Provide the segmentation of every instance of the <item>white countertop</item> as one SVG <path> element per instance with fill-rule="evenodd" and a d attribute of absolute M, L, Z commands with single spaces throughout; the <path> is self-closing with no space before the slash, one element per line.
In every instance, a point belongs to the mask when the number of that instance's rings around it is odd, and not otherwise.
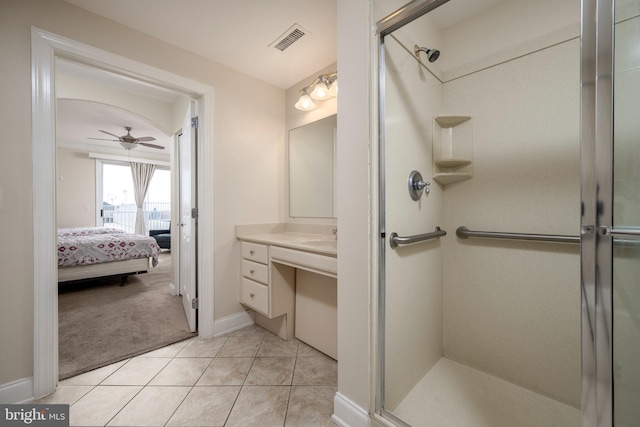
<path fill-rule="evenodd" d="M 337 240 L 335 236 L 320 234 L 312 234 L 274 231 L 274 232 L 239 234 L 236 235 L 239 240 L 250 242 L 277 246 L 325 255 L 337 257 Z"/>

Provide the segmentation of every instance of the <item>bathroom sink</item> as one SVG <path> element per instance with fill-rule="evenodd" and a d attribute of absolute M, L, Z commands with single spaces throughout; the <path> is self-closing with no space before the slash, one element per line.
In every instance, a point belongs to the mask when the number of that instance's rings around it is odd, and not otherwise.
<path fill-rule="evenodd" d="M 316 240 L 309 240 L 301 242 L 301 244 L 306 245 L 320 247 L 333 248 L 337 248 L 337 241 L 335 240 L 324 240 L 318 239 Z"/>

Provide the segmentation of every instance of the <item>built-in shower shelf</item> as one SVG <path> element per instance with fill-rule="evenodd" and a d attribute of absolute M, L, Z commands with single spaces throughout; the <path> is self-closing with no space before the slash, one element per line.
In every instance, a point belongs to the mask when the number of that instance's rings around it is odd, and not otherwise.
<path fill-rule="evenodd" d="M 443 159 L 435 160 L 435 164 L 440 167 L 446 168 L 450 168 L 464 166 L 469 165 L 473 162 L 469 159 L 459 158 L 451 158 L 447 159 Z"/>
<path fill-rule="evenodd" d="M 472 178 L 473 174 L 473 149 L 472 145 L 473 137 L 472 118 L 468 116 L 459 116 L 438 116 L 433 118 L 433 177 L 435 181 L 443 185 L 447 185 Z"/>
<path fill-rule="evenodd" d="M 434 174 L 433 179 L 437 182 L 443 185 L 446 185 L 465 180 L 472 178 L 472 173 L 465 173 L 453 172 L 451 173 L 438 173 Z"/>

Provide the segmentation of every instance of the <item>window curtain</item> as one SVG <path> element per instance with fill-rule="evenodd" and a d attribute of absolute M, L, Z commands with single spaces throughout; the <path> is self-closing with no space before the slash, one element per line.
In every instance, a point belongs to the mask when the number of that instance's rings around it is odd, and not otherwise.
<path fill-rule="evenodd" d="M 133 179 L 135 198 L 137 208 L 136 212 L 135 233 L 138 234 L 146 235 L 147 233 L 143 210 L 143 204 L 156 166 L 153 164 L 131 162 L 130 165 Z"/>

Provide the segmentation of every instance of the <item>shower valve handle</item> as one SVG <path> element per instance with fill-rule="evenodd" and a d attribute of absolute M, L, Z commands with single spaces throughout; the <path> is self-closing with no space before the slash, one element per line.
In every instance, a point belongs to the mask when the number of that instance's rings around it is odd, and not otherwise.
<path fill-rule="evenodd" d="M 421 175 L 418 171 L 414 170 L 410 174 L 408 180 L 408 187 L 411 198 L 416 201 L 419 200 L 424 191 L 425 196 L 429 194 L 430 190 L 430 183 L 424 181 Z"/>
<path fill-rule="evenodd" d="M 430 184 L 429 182 L 421 181 L 417 181 L 419 182 L 415 182 L 414 185 L 417 190 L 424 190 L 424 193 L 427 194 L 430 192 Z"/>

